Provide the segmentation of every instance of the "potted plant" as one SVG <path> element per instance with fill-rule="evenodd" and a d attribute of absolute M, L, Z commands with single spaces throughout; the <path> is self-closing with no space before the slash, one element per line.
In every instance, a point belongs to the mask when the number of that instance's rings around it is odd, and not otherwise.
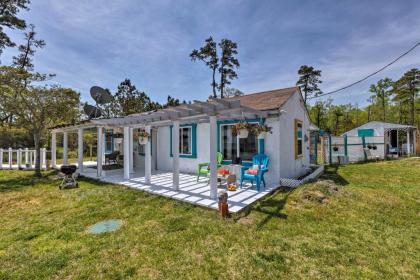
<path fill-rule="evenodd" d="M 122 143 L 123 139 L 123 134 L 119 133 L 116 133 L 112 135 L 115 142 L 115 143 L 120 144 Z"/>
<path fill-rule="evenodd" d="M 372 149 L 372 145 L 369 144 L 367 147 L 369 148 L 367 149 Z"/>
<path fill-rule="evenodd" d="M 238 122 L 234 127 L 236 131 L 238 138 L 246 138 L 248 137 L 250 125 L 248 123 L 244 122 Z"/>
<path fill-rule="evenodd" d="M 264 139 L 267 134 L 268 133 L 272 133 L 271 128 L 272 130 L 272 128 L 266 125 L 262 125 L 258 124 L 260 125 L 255 126 L 254 131 L 255 129 L 255 133 L 258 135 L 258 139 Z"/>
<path fill-rule="evenodd" d="M 140 130 L 138 134 L 139 140 L 139 144 L 142 145 L 146 145 L 148 143 L 149 137 L 150 136 L 149 133 L 144 130 Z"/>

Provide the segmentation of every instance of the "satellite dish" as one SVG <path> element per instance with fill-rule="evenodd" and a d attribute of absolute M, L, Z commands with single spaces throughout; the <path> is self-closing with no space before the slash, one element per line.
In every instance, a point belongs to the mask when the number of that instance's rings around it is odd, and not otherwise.
<path fill-rule="evenodd" d="M 86 115 L 87 115 L 89 119 L 97 118 L 101 117 L 102 113 L 100 109 L 94 106 L 90 105 L 86 103 L 83 108 L 84 111 Z"/>
<path fill-rule="evenodd" d="M 105 104 L 110 103 L 113 99 L 112 95 L 106 90 L 98 86 L 93 86 L 92 88 L 91 86 L 90 93 L 91 97 L 95 100 L 97 104 Z"/>

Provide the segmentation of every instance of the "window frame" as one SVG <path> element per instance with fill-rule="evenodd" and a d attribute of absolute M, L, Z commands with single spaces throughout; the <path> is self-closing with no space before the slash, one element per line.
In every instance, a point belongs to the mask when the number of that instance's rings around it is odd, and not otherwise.
<path fill-rule="evenodd" d="M 295 119 L 294 122 L 294 137 L 295 159 L 299 159 L 299 158 L 303 157 L 303 123 L 301 120 L 297 119 Z M 301 136 L 299 137 L 298 133 L 299 131 L 299 126 L 300 124 L 301 132 Z M 299 139 L 301 142 L 301 150 L 299 154 L 299 151 Z"/>
<path fill-rule="evenodd" d="M 181 139 L 182 135 L 181 132 L 183 128 L 189 128 L 191 129 L 191 133 L 190 146 L 191 153 L 187 154 L 179 153 L 179 157 L 184 158 L 197 158 L 197 126 L 196 122 L 191 124 L 184 124 L 179 126 L 179 137 L 180 137 L 179 141 L 179 145 L 183 144 L 182 143 Z M 170 128 L 170 140 L 169 144 L 170 148 L 170 157 L 173 157 L 172 145 L 173 129 L 173 125 L 171 125 Z"/>
<path fill-rule="evenodd" d="M 218 152 L 223 153 L 222 128 L 224 126 L 228 126 L 226 125 L 233 126 L 242 121 L 246 121 L 247 123 L 254 124 L 264 124 L 265 120 L 265 119 L 250 119 L 246 120 L 233 120 L 219 121 L 218 124 Z M 265 147 L 265 141 L 264 139 L 260 139 L 256 136 L 257 153 L 260 154 L 260 153 L 264 153 Z M 229 159 L 224 159 L 222 163 L 227 164 L 233 160 Z M 252 159 L 250 160 L 242 160 L 243 163 L 251 163 Z M 241 156 L 241 154 L 238 155 Z"/>

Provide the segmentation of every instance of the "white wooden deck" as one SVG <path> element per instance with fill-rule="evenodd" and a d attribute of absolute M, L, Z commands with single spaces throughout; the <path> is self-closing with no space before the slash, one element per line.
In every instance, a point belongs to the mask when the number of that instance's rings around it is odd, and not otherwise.
<path fill-rule="evenodd" d="M 150 193 L 167 197 L 190 203 L 196 205 L 202 206 L 213 209 L 218 209 L 218 201 L 210 198 L 210 186 L 207 182 L 208 179 L 202 177 L 198 183 L 196 175 L 180 173 L 180 177 L 179 190 L 174 190 L 172 184 L 172 172 L 154 171 L 151 178 L 151 184 L 146 184 L 143 172 L 132 173 L 129 180 L 123 178 L 123 169 L 105 171 L 105 175 L 99 178 L 96 175 L 96 169 L 85 167 L 84 171 L 81 175 L 101 181 L 123 185 L 131 188 L 145 191 Z M 244 185 L 244 188 L 236 191 L 228 191 L 228 196 L 229 211 L 233 213 L 237 212 L 279 187 L 280 186 L 269 186 L 258 193 L 255 188 L 251 188 L 250 184 Z"/>

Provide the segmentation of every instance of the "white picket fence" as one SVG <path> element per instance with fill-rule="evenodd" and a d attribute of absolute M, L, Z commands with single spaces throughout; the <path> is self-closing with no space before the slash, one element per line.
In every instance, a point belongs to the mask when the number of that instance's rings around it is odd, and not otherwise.
<path fill-rule="evenodd" d="M 36 150 L 27 148 L 23 149 L 14 149 L 10 148 L 6 149 L 0 148 L 0 169 L 33 169 L 35 165 L 36 154 Z M 41 156 L 41 169 L 47 169 L 47 152 L 48 152 L 45 148 L 41 148 L 40 152 Z M 7 161 L 4 160 L 4 155 L 8 154 L 7 155 Z M 14 159 L 14 155 L 16 156 Z"/>

